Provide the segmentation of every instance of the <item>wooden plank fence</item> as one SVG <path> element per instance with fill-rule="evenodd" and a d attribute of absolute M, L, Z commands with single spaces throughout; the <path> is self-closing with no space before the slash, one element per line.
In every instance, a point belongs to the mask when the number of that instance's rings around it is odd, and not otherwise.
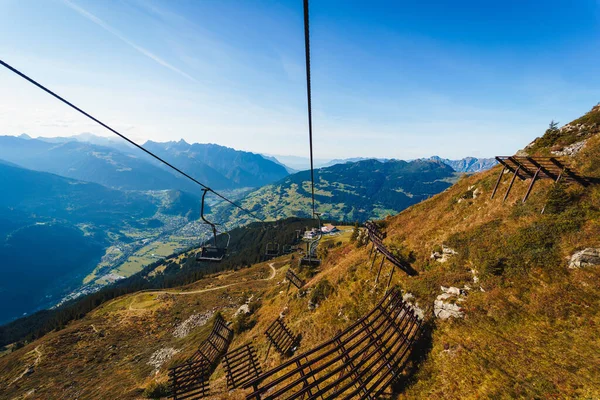
<path fill-rule="evenodd" d="M 225 320 L 219 314 L 215 319 L 212 330 L 207 339 L 201 343 L 197 351 L 184 363 L 172 368 L 169 373 L 172 390 L 172 397 L 175 400 L 192 399 L 199 399 L 208 395 L 209 389 L 208 380 L 219 360 L 225 354 L 233 336 L 233 331 L 229 329 Z"/>
<path fill-rule="evenodd" d="M 390 262 L 396 267 L 400 268 L 403 271 L 409 275 L 416 275 L 416 271 L 409 265 L 403 262 L 391 253 L 383 243 L 382 241 L 385 236 L 374 223 L 368 221 L 365 225 L 367 228 L 367 232 L 370 240 L 373 244 L 373 249 L 380 253 Z M 379 268 L 379 272 L 376 281 L 378 280 L 382 265 L 384 260 L 382 260 L 382 263 Z M 373 263 L 374 265 L 375 259 L 374 258 Z M 390 282 L 391 280 L 391 274 L 390 276 Z"/>
<path fill-rule="evenodd" d="M 260 375 L 262 371 L 255 350 L 250 343 L 228 352 L 224 358 L 222 364 L 225 370 L 228 390 L 232 390 L 242 386 Z"/>
<path fill-rule="evenodd" d="M 286 278 L 289 282 L 291 284 L 292 284 L 299 289 L 303 287 L 305 283 L 302 279 L 298 277 L 294 271 L 290 268 L 289 267 L 286 273 Z M 288 291 L 290 285 L 288 284 Z"/>
<path fill-rule="evenodd" d="M 285 324 L 281 318 L 277 318 L 268 328 L 265 333 L 270 343 L 269 346 L 273 345 L 277 351 L 284 355 L 291 355 L 299 343 L 299 336 L 294 334 Z"/>
<path fill-rule="evenodd" d="M 400 292 L 394 290 L 388 292 L 376 307 L 363 317 L 330 340 L 302 354 L 296 356 L 244 385 L 245 389 L 253 389 L 246 399 L 355 399 L 374 399 L 381 395 L 393 381 L 399 378 L 410 354 L 414 343 L 420 336 L 422 329 L 422 322 L 409 305 L 403 302 Z"/>

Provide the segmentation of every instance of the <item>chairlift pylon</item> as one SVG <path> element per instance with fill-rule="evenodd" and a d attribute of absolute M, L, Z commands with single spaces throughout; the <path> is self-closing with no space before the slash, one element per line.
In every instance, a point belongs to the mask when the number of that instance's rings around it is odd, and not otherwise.
<path fill-rule="evenodd" d="M 207 224 L 211 226 L 213 233 L 213 243 L 205 242 L 201 248 L 201 252 L 196 255 L 196 261 L 218 262 L 222 261 L 225 256 L 226 255 L 230 240 L 230 235 L 227 231 L 223 233 L 227 236 L 227 242 L 225 247 L 219 247 L 217 243 L 217 235 L 216 224 L 209 221 L 204 217 L 204 213 L 205 197 L 209 189 L 203 189 L 202 201 L 201 206 L 201 219 Z"/>

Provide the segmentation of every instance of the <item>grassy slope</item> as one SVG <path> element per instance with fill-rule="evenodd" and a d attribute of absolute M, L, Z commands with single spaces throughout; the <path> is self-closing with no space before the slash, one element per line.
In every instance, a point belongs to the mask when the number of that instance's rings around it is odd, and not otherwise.
<path fill-rule="evenodd" d="M 240 283 L 224 289 L 192 294 L 167 296 L 158 292 L 132 294 L 121 297 L 100 307 L 81 320 L 71 323 L 66 328 L 48 335 L 0 359 L 0 398 L 18 398 L 35 388 L 35 397 L 44 399 L 105 398 L 134 399 L 139 397 L 154 375 L 152 366 L 147 363 L 155 351 L 165 347 L 172 347 L 181 351 L 182 356 L 190 355 L 210 329 L 210 324 L 194 329 L 191 334 L 182 339 L 175 338 L 172 333 L 175 326 L 193 314 L 219 309 L 229 318 L 247 294 L 262 291 L 271 281 L 262 280 L 271 275 L 271 269 L 263 263 L 235 273 L 227 273 L 208 278 L 179 290 L 192 291 L 234 283 Z M 41 360 L 32 373 L 12 383 L 31 363 L 31 353 L 37 347 L 42 354 Z M 170 364 L 163 365 L 163 373 Z"/>
<path fill-rule="evenodd" d="M 385 221 L 388 247 L 404 252 L 413 251 L 418 277 L 396 273 L 392 283 L 413 294 L 433 328 L 429 350 L 424 356 L 417 371 L 403 387 L 399 398 L 595 398 L 600 397 L 600 337 L 597 333 L 600 322 L 600 267 L 567 270 L 568 257 L 575 251 L 589 246 L 600 247 L 600 186 L 584 189 L 568 186 L 563 207 L 539 215 L 551 190 L 551 182 L 539 181 L 527 203 L 520 202 L 529 182 L 516 182 L 508 202 L 502 203 L 508 176 L 493 201 L 489 197 L 499 168 L 463 179 L 450 189 Z M 22 372 L 37 348 L 44 354 L 34 373 L 0 391 L 0 397 L 12 397 L 36 388 L 43 398 L 105 397 L 136 398 L 151 380 L 165 381 L 168 366 L 189 357 L 200 340 L 209 328 L 198 328 L 186 339 L 175 339 L 171 334 L 174 324 L 194 313 L 218 307 L 229 320 L 235 308 L 252 292 L 261 302 L 253 317 L 257 325 L 235 336 L 232 348 L 252 341 L 265 370 L 282 362 L 273 351 L 264 363 L 267 346 L 263 331 L 283 310 L 289 328 L 303 336 L 300 350 L 306 350 L 336 333 L 365 313 L 383 293 L 381 285 L 373 291 L 374 272 L 369 269 L 368 248 L 332 241 L 331 248 L 320 248 L 324 260 L 321 270 L 313 276 L 307 271 L 301 272 L 308 281 L 306 294 L 300 297 L 293 287 L 287 294 L 283 277 L 290 260 L 280 259 L 275 280 L 253 281 L 268 276 L 269 268 L 265 264 L 199 281 L 192 286 L 203 287 L 246 280 L 244 285 L 166 300 L 143 294 L 125 296 L 103 306 L 87 317 L 0 359 L 0 370 L 5 371 L 0 379 L 0 389 Z M 464 304 L 466 317 L 460 320 L 434 321 L 431 312 L 433 301 L 440 292 L 440 285 L 461 287 L 467 283 L 473 288 Z M 594 136 L 573 163 L 584 174 L 600 178 L 600 137 Z M 153 352 L 166 346 L 182 350 L 155 375 L 147 362 Z M 325 279 L 333 285 L 335 291 L 312 312 L 307 307 L 313 288 Z M 211 391 L 219 398 L 243 398 L 243 392 L 226 392 L 223 371 L 219 366 L 211 378 Z M 459 253 L 444 264 L 429 259 L 431 251 L 444 243 Z M 470 269 L 479 270 L 480 283 L 474 285 Z M 106 333 L 103 338 L 93 334 L 91 324 Z M 390 270 L 386 265 L 381 280 L 386 281 Z M 75 349 L 65 346 L 78 337 Z M 476 188 L 480 194 L 474 199 L 471 195 Z"/>

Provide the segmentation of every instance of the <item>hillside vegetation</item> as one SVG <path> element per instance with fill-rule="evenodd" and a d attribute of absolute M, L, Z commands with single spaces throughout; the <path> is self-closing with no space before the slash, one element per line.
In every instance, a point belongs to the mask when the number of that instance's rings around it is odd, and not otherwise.
<path fill-rule="evenodd" d="M 489 197 L 501 168 L 462 178 L 449 189 L 378 223 L 387 234 L 384 244 L 419 272 L 410 277 L 396 270 L 392 280 L 423 313 L 428 330 L 411 363 L 385 397 L 407 399 L 550 398 L 600 398 L 600 338 L 597 331 L 600 323 L 600 264 L 569 268 L 571 255 L 586 248 L 600 248 L 600 186 L 559 185 L 547 180 L 537 182 L 527 203 L 521 201 L 530 181 L 517 181 L 506 203 L 501 200 L 510 182 L 507 173 L 494 200 Z M 296 254 L 240 270 L 213 275 L 176 290 L 134 293 L 114 299 L 74 322 L 0 358 L 0 396 L 11 398 L 28 395 L 41 398 L 123 398 L 157 397 L 165 393 L 168 369 L 191 355 L 210 328 L 210 317 L 220 311 L 236 331 L 231 348 L 251 342 L 265 371 L 281 363 L 282 357 L 272 351 L 268 357 L 264 329 L 281 314 L 292 331 L 302 334 L 299 352 L 309 349 L 356 321 L 384 294 L 385 286 L 374 284 L 376 272 L 370 268 L 369 248 L 360 235 L 352 242 L 343 237 L 322 243 L 318 251 L 324 261 L 319 269 L 298 269 Z M 575 170 L 591 178 L 600 178 L 600 139 L 598 125 L 589 124 L 573 142 L 569 128 L 545 132 L 548 145 L 527 148 L 528 153 L 546 154 L 585 140 L 581 148 L 566 158 Z M 460 289 L 457 318 L 435 318 L 434 305 L 444 286 Z M 211 394 L 216 398 L 243 399 L 243 391 L 228 392 L 221 365 L 211 376 Z M 292 266 L 307 282 L 305 289 L 288 291 L 283 274 Z M 250 314 L 236 315 L 236 309 L 246 303 Z M 386 283 L 391 265 L 384 265 L 381 281 Z M 600 109 L 594 109 L 589 117 L 595 117 Z"/>

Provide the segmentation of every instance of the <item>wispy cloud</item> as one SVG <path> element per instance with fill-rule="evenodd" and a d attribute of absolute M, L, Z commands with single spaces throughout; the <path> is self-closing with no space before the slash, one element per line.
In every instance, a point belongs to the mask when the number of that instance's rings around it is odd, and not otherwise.
<path fill-rule="evenodd" d="M 84 17 L 96 24 L 139 52 L 162 66 L 167 68 L 176 73 L 194 82 L 199 83 L 196 79 L 166 61 L 148 50 L 138 45 L 124 36 L 117 30 L 93 14 L 79 6 L 68 0 L 62 0 L 66 5 L 77 12 Z"/>

